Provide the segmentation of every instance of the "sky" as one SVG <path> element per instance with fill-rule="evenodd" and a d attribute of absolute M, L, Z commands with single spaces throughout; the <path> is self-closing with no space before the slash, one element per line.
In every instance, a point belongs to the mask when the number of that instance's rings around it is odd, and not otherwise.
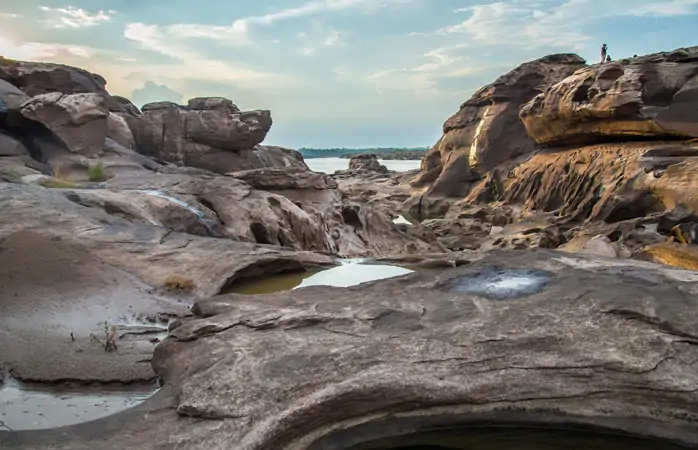
<path fill-rule="evenodd" d="M 109 92 L 131 98 L 138 106 L 153 101 L 185 102 L 199 96 L 226 96 L 244 110 L 271 109 L 274 125 L 265 143 L 290 147 L 412 147 L 432 145 L 440 136 L 442 123 L 479 88 L 523 62 L 554 53 L 574 52 L 594 63 L 599 57 L 599 46 L 606 42 L 613 59 L 697 45 L 698 0 L 256 0 L 0 0 L 0 55 L 16 59 L 62 63 L 81 67 L 106 77 Z"/>

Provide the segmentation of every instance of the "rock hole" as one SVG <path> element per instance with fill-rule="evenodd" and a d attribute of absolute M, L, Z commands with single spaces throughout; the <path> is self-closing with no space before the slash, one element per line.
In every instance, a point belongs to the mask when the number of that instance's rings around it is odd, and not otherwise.
<path fill-rule="evenodd" d="M 640 217 L 644 217 L 662 210 L 661 203 L 650 193 L 646 193 L 638 198 L 630 201 L 622 202 L 614 206 L 604 221 L 607 223 L 616 223 Z"/>
<path fill-rule="evenodd" d="M 607 235 L 607 236 L 611 242 L 616 242 L 620 240 L 623 234 L 620 230 L 616 230 Z"/>
<path fill-rule="evenodd" d="M 359 216 L 359 210 L 360 210 L 358 206 L 344 206 L 342 209 L 342 217 L 345 224 L 352 226 L 356 229 L 362 229 L 363 225 Z"/>
<path fill-rule="evenodd" d="M 273 245 L 277 242 L 273 242 L 268 232 L 268 231 L 264 225 L 258 222 L 253 222 L 250 226 L 250 230 L 253 235 L 256 242 L 260 244 L 268 244 Z"/>
<path fill-rule="evenodd" d="M 271 207 L 277 207 L 281 206 L 281 202 L 276 198 L 274 197 L 268 197 L 267 200 L 268 202 Z"/>
<path fill-rule="evenodd" d="M 587 103 L 590 99 L 589 94 L 589 90 L 594 82 L 593 78 L 589 78 L 585 79 L 583 83 L 576 89 L 573 95 L 573 102 L 580 103 Z"/>
<path fill-rule="evenodd" d="M 267 278 L 273 275 L 288 273 L 302 272 L 308 270 L 302 263 L 296 260 L 280 259 L 271 259 L 273 260 L 259 261 L 254 263 L 236 272 L 234 276 L 228 278 L 221 288 L 219 294 L 233 292 L 235 286 L 241 283 L 256 279 Z"/>

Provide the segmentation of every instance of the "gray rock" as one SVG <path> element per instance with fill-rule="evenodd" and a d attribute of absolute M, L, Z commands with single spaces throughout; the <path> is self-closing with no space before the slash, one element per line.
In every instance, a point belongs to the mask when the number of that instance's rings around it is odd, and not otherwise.
<path fill-rule="evenodd" d="M 62 434 L 37 432 L 14 441 L 21 448 L 83 449 L 98 444 L 104 450 L 125 448 L 160 449 L 169 447 L 248 450 L 344 448 L 417 430 L 482 422 L 552 426 L 601 426 L 609 430 L 698 446 L 698 375 L 693 364 L 698 357 L 698 273 L 643 263 L 539 251 L 495 253 L 476 264 L 438 273 L 424 272 L 348 288 L 312 287 L 281 294 L 253 296 L 231 295 L 200 301 L 192 310 L 197 316 L 180 324 L 156 350 L 152 365 L 165 382 L 165 393 L 117 419 L 92 422 L 89 434 L 79 427 L 62 430 Z M 667 441 L 658 441 L 655 448 L 671 448 Z"/>
<path fill-rule="evenodd" d="M 29 155 L 29 153 L 25 146 L 17 139 L 0 132 L 0 157 L 9 156 L 18 156 Z"/>

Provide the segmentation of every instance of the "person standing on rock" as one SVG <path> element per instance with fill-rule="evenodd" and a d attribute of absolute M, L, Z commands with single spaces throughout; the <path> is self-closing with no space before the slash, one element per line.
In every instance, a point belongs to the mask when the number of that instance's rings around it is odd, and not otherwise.
<path fill-rule="evenodd" d="M 607 45 L 604 43 L 601 48 L 601 63 L 602 63 L 606 62 L 607 52 Z"/>

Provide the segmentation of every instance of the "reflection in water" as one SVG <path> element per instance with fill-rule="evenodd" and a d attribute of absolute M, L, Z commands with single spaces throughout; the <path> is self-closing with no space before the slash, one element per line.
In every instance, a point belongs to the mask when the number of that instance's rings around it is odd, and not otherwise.
<path fill-rule="evenodd" d="M 657 440 L 592 431 L 577 431 L 556 429 L 515 427 L 482 427 L 478 428 L 467 428 L 452 432 L 448 431 L 432 432 L 379 440 L 349 448 L 348 450 L 677 450 L 686 448 L 681 445 Z"/>
<path fill-rule="evenodd" d="M 357 285 L 361 283 L 399 276 L 413 272 L 412 270 L 397 266 L 377 264 L 368 264 L 363 260 L 345 260 L 342 265 L 325 270 L 312 272 L 300 272 L 277 275 L 266 278 L 235 283 L 226 293 L 250 294 L 263 294 L 290 290 L 310 286 L 326 286 L 345 287 Z"/>
<path fill-rule="evenodd" d="M 140 404 L 154 394 L 157 390 L 157 384 L 126 388 L 90 387 L 58 387 L 20 383 L 9 377 L 0 389 L 0 421 L 13 431 L 24 430 L 44 429 L 77 424 L 108 416 Z"/>

